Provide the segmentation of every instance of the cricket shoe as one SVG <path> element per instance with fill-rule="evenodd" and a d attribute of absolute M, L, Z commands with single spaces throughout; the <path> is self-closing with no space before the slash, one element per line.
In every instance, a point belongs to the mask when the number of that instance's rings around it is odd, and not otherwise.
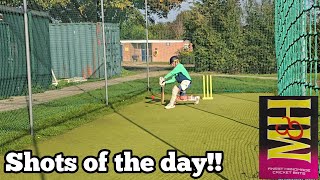
<path fill-rule="evenodd" d="M 175 108 L 175 105 L 171 105 L 170 102 L 166 107 L 165 105 L 165 109 L 170 109 Z"/>
<path fill-rule="evenodd" d="M 195 99 L 195 104 L 199 104 L 200 98 L 200 96 L 196 96 Z"/>

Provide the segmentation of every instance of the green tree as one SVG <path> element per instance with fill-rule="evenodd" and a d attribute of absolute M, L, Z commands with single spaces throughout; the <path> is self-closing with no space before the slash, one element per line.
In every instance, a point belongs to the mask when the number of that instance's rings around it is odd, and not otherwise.
<path fill-rule="evenodd" d="M 196 70 L 203 71 L 217 71 L 227 73 L 239 73 L 243 72 L 258 73 L 269 73 L 275 71 L 274 34 L 274 6 L 272 1 L 262 0 L 260 4 L 253 0 L 247 0 L 248 6 L 244 7 L 236 0 L 204 0 L 200 3 L 197 3 L 195 7 L 188 13 L 188 18 L 184 21 L 185 31 L 185 37 L 191 40 L 194 46 L 195 62 Z"/>
<path fill-rule="evenodd" d="M 123 21 L 121 21 L 120 26 L 121 31 L 120 38 L 123 39 L 145 39 L 145 28 L 144 21 L 145 21 L 143 16 L 139 11 L 134 8 L 130 8 L 132 9 L 127 9 L 126 18 L 125 17 Z"/>
<path fill-rule="evenodd" d="M 226 59 L 225 64 L 224 72 L 233 73 L 239 73 L 241 70 L 241 62 L 239 58 L 241 51 L 238 50 L 242 47 L 243 38 L 241 28 L 241 20 L 242 14 L 240 6 L 237 0 L 230 0 L 226 1 L 220 1 L 219 9 L 214 9 L 216 17 L 211 18 L 219 20 L 219 26 L 217 30 L 221 35 L 226 44 L 227 55 L 224 55 Z"/>
<path fill-rule="evenodd" d="M 274 35 L 274 4 L 269 1 L 262 1 L 262 4 L 259 4 L 251 0 L 247 9 L 247 13 L 248 15 L 246 25 L 244 28 L 244 35 L 245 37 L 243 53 L 242 57 L 246 63 L 247 69 L 246 71 L 250 73 L 270 73 L 275 72 L 276 66 L 275 56 Z"/>
<path fill-rule="evenodd" d="M 149 28 L 150 35 L 150 39 L 183 39 L 184 31 L 184 17 L 186 13 L 185 12 L 181 12 L 183 13 L 178 14 L 176 18 L 173 22 L 160 23 L 156 24 L 151 24 Z"/>
<path fill-rule="evenodd" d="M 184 22 L 185 30 L 185 38 L 191 40 L 193 44 L 194 53 L 195 59 L 195 70 L 200 71 L 206 71 L 210 69 L 218 69 L 220 63 L 224 60 L 221 56 L 222 52 L 225 48 L 225 43 L 221 40 L 221 35 L 210 26 L 210 22 L 209 13 L 208 9 L 204 8 L 199 4 L 192 11 L 186 12 L 186 17 Z"/>
<path fill-rule="evenodd" d="M 157 24 L 151 24 L 149 27 L 149 38 L 152 39 L 174 39 L 174 33 L 170 28 L 169 23 L 159 23 Z"/>
<path fill-rule="evenodd" d="M 182 2 L 186 0 L 149 0 L 147 1 L 148 5 L 148 12 L 151 14 L 156 14 L 160 17 L 167 17 L 168 14 L 170 10 L 174 8 L 179 7 Z M 133 6 L 139 9 L 144 9 L 145 7 L 145 0 L 133 0 Z"/>
<path fill-rule="evenodd" d="M 96 21 L 97 17 L 100 17 L 100 0 L 28 0 L 29 9 L 38 10 L 42 10 L 49 11 L 56 21 L 67 22 L 92 21 Z M 126 11 L 133 8 L 142 10 L 146 7 L 144 6 L 145 0 L 105 0 L 104 4 L 107 14 L 107 19 L 111 21 L 125 21 L 122 19 L 126 18 L 127 14 L 133 11 Z M 185 0 L 148 0 L 148 9 L 149 13 L 157 14 L 160 17 L 166 17 L 168 13 L 171 9 L 179 6 Z M 19 6 L 23 5 L 23 0 L 6 0 L 0 2 L 0 4 L 8 6 Z"/>
<path fill-rule="evenodd" d="M 226 1 L 208 0 L 204 0 L 203 3 L 198 3 L 189 15 L 190 18 L 185 23 L 185 28 L 186 30 L 185 37 L 191 40 L 194 45 L 194 52 L 196 56 L 195 62 L 197 70 L 232 72 L 232 73 L 240 71 L 238 58 L 239 54 L 238 50 L 241 45 L 242 39 L 240 17 L 240 8 L 238 4 L 235 0 Z M 202 53 L 206 53 L 208 57 L 202 55 Z"/>
<path fill-rule="evenodd" d="M 184 26 L 184 22 L 189 18 L 189 13 L 188 11 L 184 11 L 177 15 L 176 19 L 171 23 L 169 23 L 170 32 L 171 30 L 174 34 L 173 40 L 174 39 L 183 39 L 185 30 Z"/>

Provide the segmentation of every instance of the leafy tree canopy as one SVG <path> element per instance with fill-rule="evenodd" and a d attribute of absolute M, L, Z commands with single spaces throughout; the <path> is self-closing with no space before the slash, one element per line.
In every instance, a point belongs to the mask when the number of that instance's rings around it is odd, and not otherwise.
<path fill-rule="evenodd" d="M 97 15 L 96 13 L 100 11 L 100 0 L 29 0 L 28 3 L 30 9 L 37 10 L 46 10 L 52 12 L 64 11 L 67 12 L 78 12 L 83 19 L 86 20 L 92 18 L 93 14 Z M 113 13 L 108 13 L 111 15 L 119 14 L 119 11 L 124 12 L 132 8 L 144 10 L 145 6 L 145 0 L 104 0 L 104 5 L 107 10 L 113 9 Z M 169 11 L 174 8 L 179 7 L 184 0 L 147 0 L 148 8 L 149 13 L 157 14 L 160 17 L 167 17 Z M 0 4 L 10 6 L 19 6 L 23 5 L 23 0 L 8 0 L 0 2 Z"/>

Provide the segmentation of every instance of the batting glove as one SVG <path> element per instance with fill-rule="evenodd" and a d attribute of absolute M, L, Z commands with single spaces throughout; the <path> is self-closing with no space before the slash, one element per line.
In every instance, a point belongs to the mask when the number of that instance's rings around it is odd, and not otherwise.
<path fill-rule="evenodd" d="M 160 77 L 159 80 L 159 84 L 160 86 L 164 86 L 165 84 L 165 79 L 162 77 Z"/>

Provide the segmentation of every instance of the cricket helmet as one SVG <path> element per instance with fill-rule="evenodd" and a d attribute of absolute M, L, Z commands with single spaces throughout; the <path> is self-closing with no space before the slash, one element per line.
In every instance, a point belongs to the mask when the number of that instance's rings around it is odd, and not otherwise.
<path fill-rule="evenodd" d="M 169 61 L 169 64 L 171 64 L 176 61 L 179 60 L 177 56 L 172 56 Z"/>

